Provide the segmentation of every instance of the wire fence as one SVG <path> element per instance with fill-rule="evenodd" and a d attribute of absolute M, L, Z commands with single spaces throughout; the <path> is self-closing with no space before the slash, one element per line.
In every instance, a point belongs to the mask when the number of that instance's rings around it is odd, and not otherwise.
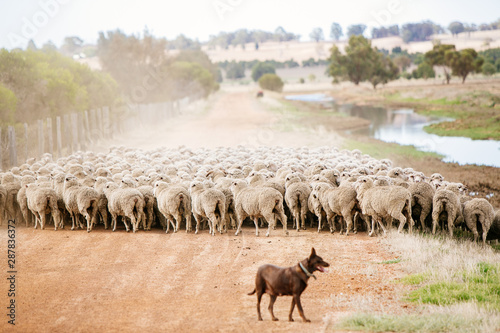
<path fill-rule="evenodd" d="M 135 129 L 139 126 L 144 126 L 157 124 L 162 121 L 170 119 L 178 115 L 189 102 L 188 98 L 178 101 L 149 104 L 128 105 L 112 109 L 108 107 L 82 112 L 69 114 L 52 118 L 40 119 L 32 123 L 17 124 L 0 130 L 0 169 L 3 171 L 22 164 L 32 158 L 39 159 L 47 152 L 55 158 L 66 156 L 80 150 L 85 150 L 92 145 L 102 140 L 108 140 L 119 134 Z"/>

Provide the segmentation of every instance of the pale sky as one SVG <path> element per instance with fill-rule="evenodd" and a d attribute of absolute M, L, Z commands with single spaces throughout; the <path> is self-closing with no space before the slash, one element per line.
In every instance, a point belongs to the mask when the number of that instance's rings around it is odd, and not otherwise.
<path fill-rule="evenodd" d="M 190 38 L 206 41 L 210 35 L 214 35 L 222 31 L 234 31 L 241 28 L 274 31 L 277 26 L 283 26 L 287 31 L 302 35 L 302 40 L 309 40 L 309 34 L 313 28 L 319 27 L 323 29 L 325 37 L 329 39 L 331 22 L 339 22 L 345 31 L 348 25 L 362 23 L 368 25 L 367 36 L 372 26 L 400 24 L 430 20 L 446 27 L 453 20 L 470 23 L 490 23 L 500 18 L 500 0 L 357 0 L 200 0 L 187 0 L 165 1 L 143 0 L 139 1 L 125 0 L 0 0 L 0 48 L 25 47 L 28 40 L 33 39 L 39 48 L 49 40 L 60 46 L 65 36 L 78 36 L 88 43 L 96 43 L 99 31 L 114 30 L 118 28 L 128 34 L 141 33 L 146 26 L 156 36 L 171 39 L 182 33 Z"/>

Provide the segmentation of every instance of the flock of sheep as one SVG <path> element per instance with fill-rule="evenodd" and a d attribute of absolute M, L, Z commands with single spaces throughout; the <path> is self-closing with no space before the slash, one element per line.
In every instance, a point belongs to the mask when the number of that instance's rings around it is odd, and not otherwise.
<path fill-rule="evenodd" d="M 147 230 L 160 225 L 169 233 L 170 225 L 175 233 L 184 223 L 187 232 L 192 231 L 192 217 L 196 223 L 195 234 L 207 223 L 211 234 L 227 232 L 231 227 L 240 233 L 242 224 L 249 217 L 254 223 L 257 236 L 261 227 L 267 225 L 266 237 L 280 222 L 286 235 L 289 220 L 297 231 L 316 224 L 319 232 L 327 225 L 329 231 L 347 235 L 363 227 L 371 236 L 378 232 L 385 232 L 394 222 L 399 221 L 398 230 L 418 228 L 425 232 L 447 229 L 451 237 L 454 228 L 465 226 L 474 234 L 475 242 L 481 236 L 483 243 L 488 238 L 498 239 L 500 234 L 500 209 L 496 213 L 488 201 L 467 195 L 465 186 L 459 183 L 449 183 L 439 174 L 427 176 L 410 168 L 405 169 L 394 167 L 389 159 L 377 160 L 357 150 L 350 151 L 327 147 L 313 149 L 303 148 L 262 147 L 257 149 L 242 147 L 192 150 L 182 146 L 175 149 L 164 148 L 148 151 L 116 147 L 107 154 L 80 152 L 54 161 L 48 153 L 39 160 L 31 159 L 24 164 L 1 174 L 0 207 L 6 214 L 0 218 L 16 219 L 43 229 L 48 222 L 52 222 L 56 230 L 71 222 L 71 229 L 84 228 L 89 232 L 99 223 L 115 231 L 118 223 L 123 223 L 127 231 Z"/>

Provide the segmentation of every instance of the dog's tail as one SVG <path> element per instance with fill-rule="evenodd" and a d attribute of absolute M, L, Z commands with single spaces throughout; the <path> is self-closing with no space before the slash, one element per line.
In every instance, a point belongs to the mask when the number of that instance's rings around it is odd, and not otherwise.
<path fill-rule="evenodd" d="M 248 293 L 248 295 L 252 295 L 256 293 L 256 289 L 254 287 L 254 290 L 252 292 Z"/>

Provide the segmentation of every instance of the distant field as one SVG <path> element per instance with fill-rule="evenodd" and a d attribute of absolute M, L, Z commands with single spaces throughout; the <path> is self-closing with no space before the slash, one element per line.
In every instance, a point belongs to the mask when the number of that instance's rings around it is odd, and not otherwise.
<path fill-rule="evenodd" d="M 207 53 L 213 62 L 227 61 L 236 60 L 234 61 L 269 60 L 284 61 L 292 58 L 299 63 L 304 60 L 311 58 L 327 58 L 330 53 L 329 50 L 335 43 L 342 51 L 347 41 L 345 40 L 336 43 L 329 41 L 324 41 L 319 43 L 313 42 L 267 42 L 260 44 L 259 49 L 255 51 L 255 47 L 253 43 L 246 44 L 244 50 L 241 46 L 231 47 L 224 49 L 218 48 L 209 50 L 207 46 L 201 48 Z M 500 47 L 500 30 L 492 30 L 490 31 L 481 31 L 470 33 L 461 33 L 454 37 L 448 34 L 433 35 L 429 41 L 421 42 L 412 42 L 407 44 L 399 37 L 391 37 L 376 39 L 372 40 L 372 45 L 380 49 L 392 50 L 392 48 L 399 46 L 410 53 L 425 52 L 433 48 L 432 40 L 439 40 L 444 44 L 454 44 L 458 50 L 466 48 L 473 48 L 479 51 Z"/>

